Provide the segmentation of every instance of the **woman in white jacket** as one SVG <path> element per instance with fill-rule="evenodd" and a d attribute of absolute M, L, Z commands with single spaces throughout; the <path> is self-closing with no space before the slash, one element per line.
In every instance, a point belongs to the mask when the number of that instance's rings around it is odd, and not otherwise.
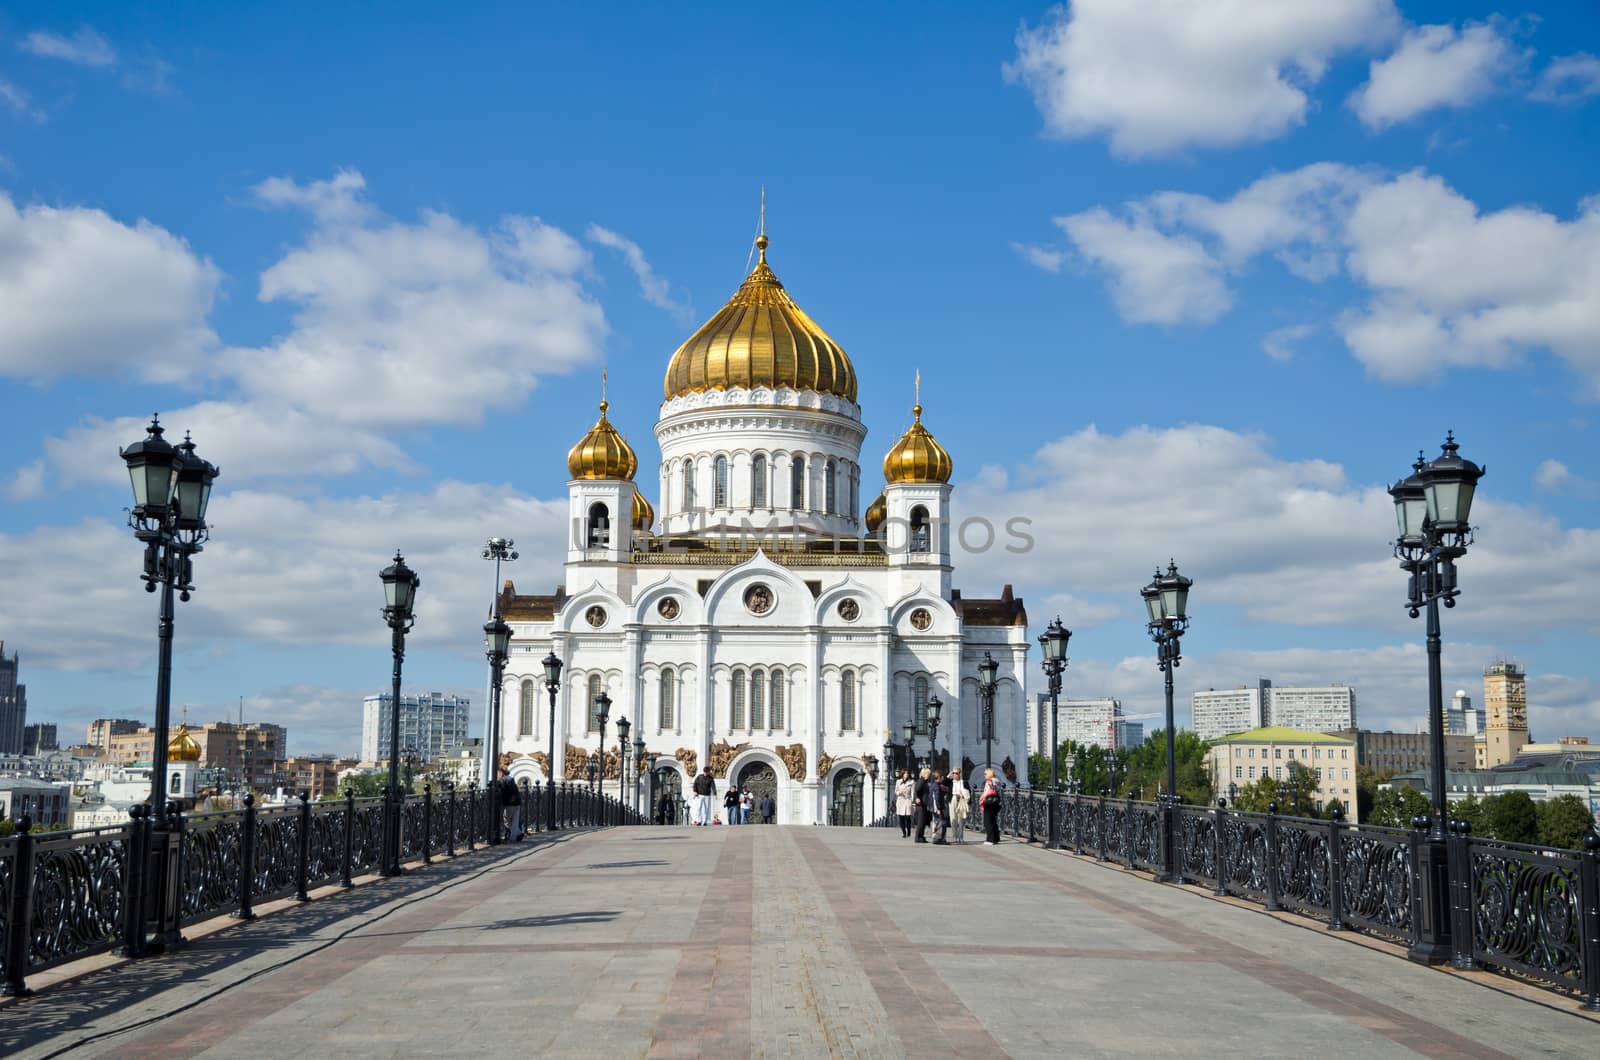
<path fill-rule="evenodd" d="M 970 807 L 970 794 L 960 769 L 958 768 L 951 771 L 952 793 L 949 802 L 949 820 L 953 840 L 957 843 L 964 843 L 964 826 Z"/>
<path fill-rule="evenodd" d="M 910 838 L 912 834 L 912 821 L 914 790 L 914 784 L 907 771 L 901 770 L 898 775 L 898 779 L 895 790 L 895 810 L 904 838 Z"/>

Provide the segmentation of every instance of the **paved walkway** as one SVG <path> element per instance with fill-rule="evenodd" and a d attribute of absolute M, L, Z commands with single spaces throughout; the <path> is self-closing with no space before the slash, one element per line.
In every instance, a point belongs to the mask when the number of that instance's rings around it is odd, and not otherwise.
<path fill-rule="evenodd" d="M 886 830 L 757 827 L 697 829 L 631 828 L 543 837 L 291 908 L 193 940 L 178 954 L 104 969 L 0 1009 L 0 1056 L 416 1057 L 474 1052 L 515 1057 L 826 1056 L 902 1057 L 1343 1056 L 1600 1056 L 1600 1023 L 1463 977 L 1426 969 L 1340 937 L 1094 863 L 1017 844 L 923 849 Z"/>

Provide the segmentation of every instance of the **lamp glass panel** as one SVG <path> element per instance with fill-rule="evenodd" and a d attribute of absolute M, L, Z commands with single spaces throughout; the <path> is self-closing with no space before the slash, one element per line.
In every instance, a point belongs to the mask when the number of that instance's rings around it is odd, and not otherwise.
<path fill-rule="evenodd" d="M 558 686 L 562 667 L 562 661 L 551 651 L 543 661 L 543 665 L 547 686 Z"/>
<path fill-rule="evenodd" d="M 1414 493 L 1403 498 L 1397 505 L 1397 514 L 1400 520 L 1402 538 L 1415 541 L 1423 536 L 1423 525 L 1427 515 L 1427 504 L 1425 496 Z"/>
<path fill-rule="evenodd" d="M 1169 617 L 1180 620 L 1186 618 L 1187 598 L 1189 593 L 1190 583 L 1186 580 L 1175 580 L 1173 585 L 1163 592 L 1163 607 L 1168 610 Z"/>
<path fill-rule="evenodd" d="M 929 700 L 927 707 L 928 716 L 930 721 L 937 722 L 940 718 L 942 710 L 942 701 L 935 697 Z"/>
<path fill-rule="evenodd" d="M 1145 592 L 1144 601 L 1146 605 L 1150 624 L 1160 624 L 1164 618 L 1161 593 L 1157 592 Z"/>
<path fill-rule="evenodd" d="M 394 611 L 398 606 L 401 579 L 386 576 L 383 580 L 385 603 L 387 609 Z"/>

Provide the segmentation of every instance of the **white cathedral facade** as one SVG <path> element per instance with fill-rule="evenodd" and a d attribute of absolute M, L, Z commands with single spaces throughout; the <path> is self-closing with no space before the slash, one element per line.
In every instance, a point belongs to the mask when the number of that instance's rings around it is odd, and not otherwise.
<path fill-rule="evenodd" d="M 570 516 L 565 582 L 553 595 L 519 595 L 507 580 L 498 603 L 514 634 L 503 686 L 500 745 L 513 776 L 547 777 L 550 713 L 541 660 L 551 650 L 564 664 L 555 710 L 556 779 L 581 781 L 599 738 L 593 703 L 603 690 L 612 702 L 604 770 L 613 791 L 619 774 L 615 721 L 626 716 L 656 762 L 658 790 L 689 792 L 692 775 L 709 764 L 721 793 L 731 781 L 775 798 L 779 823 L 866 824 L 885 813 L 884 748 L 904 766 L 904 724 L 913 724 L 912 751 L 921 759 L 930 753 L 929 702 L 942 703 L 936 736 L 940 764 L 982 768 L 987 760 L 1014 779 L 1025 779 L 1026 727 L 1023 687 L 1028 648 L 1026 611 L 1007 585 L 997 598 L 966 598 L 952 585 L 950 457 L 922 424 L 919 403 L 912 424 L 883 460 L 883 492 L 861 512 L 863 426 L 854 369 L 844 351 L 794 303 L 767 263 L 764 234 L 759 262 L 729 302 L 678 349 L 669 364 L 655 433 L 659 444 L 658 515 L 636 482 L 637 456 L 600 410 L 599 420 L 568 455 Z M 983 731 L 977 668 L 990 655 L 999 667 L 992 732 Z"/>

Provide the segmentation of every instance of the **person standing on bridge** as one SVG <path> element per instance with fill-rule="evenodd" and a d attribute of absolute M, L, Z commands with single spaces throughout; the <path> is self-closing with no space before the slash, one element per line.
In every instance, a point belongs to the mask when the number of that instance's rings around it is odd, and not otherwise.
<path fill-rule="evenodd" d="M 985 769 L 984 787 L 979 801 L 980 808 L 983 814 L 986 838 L 983 845 L 996 845 L 1000 842 L 998 819 L 1001 802 L 1001 786 L 992 767 Z"/>
<path fill-rule="evenodd" d="M 724 799 L 724 807 L 727 825 L 736 825 L 740 823 L 739 816 L 740 816 L 741 796 L 737 786 L 730 784 Z"/>
<path fill-rule="evenodd" d="M 914 786 L 907 770 L 900 770 L 896 788 L 895 811 L 904 838 L 910 838 L 912 834 L 912 821 Z"/>
<path fill-rule="evenodd" d="M 926 831 L 932 820 L 933 808 L 937 798 L 937 787 L 931 778 L 931 772 L 927 767 L 923 767 L 918 775 L 918 779 L 914 787 L 915 843 L 927 843 Z"/>
<path fill-rule="evenodd" d="M 712 821 L 712 799 L 715 794 L 715 784 L 708 765 L 694 778 L 693 789 L 695 797 L 693 823 L 698 826 L 709 826 Z"/>
<path fill-rule="evenodd" d="M 952 834 L 956 843 L 964 845 L 964 825 L 970 809 L 970 793 L 962 776 L 961 770 L 957 768 L 951 772 L 951 796 L 949 806 L 950 821 Z"/>
<path fill-rule="evenodd" d="M 760 804 L 760 812 L 764 823 L 769 825 L 775 823 L 776 807 L 775 801 L 772 795 L 768 794 L 763 797 Z"/>
<path fill-rule="evenodd" d="M 507 834 L 512 842 L 523 839 L 521 799 L 517 782 L 511 778 L 508 769 L 502 767 L 499 772 L 499 782 L 502 811 L 506 819 Z"/>

